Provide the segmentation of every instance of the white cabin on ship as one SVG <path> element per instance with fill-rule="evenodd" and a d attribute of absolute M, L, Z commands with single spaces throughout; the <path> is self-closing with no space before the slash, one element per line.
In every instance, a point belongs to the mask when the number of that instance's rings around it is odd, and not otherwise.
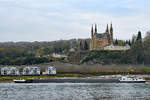
<path fill-rule="evenodd" d="M 40 71 L 41 73 L 40 68 L 41 67 L 31 66 L 27 66 L 29 67 L 24 67 L 23 70 L 22 74 L 25 75 L 40 75 Z"/>
<path fill-rule="evenodd" d="M 119 79 L 120 83 L 145 83 L 146 82 L 144 78 L 136 77 L 123 76 Z"/>
<path fill-rule="evenodd" d="M 50 66 L 45 69 L 46 75 L 56 75 L 56 68 L 54 66 Z"/>
<path fill-rule="evenodd" d="M 19 70 L 18 68 L 14 67 L 1 67 L 1 72 L 0 70 L 1 75 L 20 75 Z"/>

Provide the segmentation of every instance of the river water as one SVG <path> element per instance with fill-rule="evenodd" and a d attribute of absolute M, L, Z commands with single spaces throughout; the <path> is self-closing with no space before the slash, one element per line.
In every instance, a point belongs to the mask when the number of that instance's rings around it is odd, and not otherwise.
<path fill-rule="evenodd" d="M 0 100 L 150 100 L 150 83 L 137 83 L 135 84 L 131 83 L 101 83 L 97 84 L 79 83 L 40 83 L 26 84 L 6 83 L 0 83 Z"/>

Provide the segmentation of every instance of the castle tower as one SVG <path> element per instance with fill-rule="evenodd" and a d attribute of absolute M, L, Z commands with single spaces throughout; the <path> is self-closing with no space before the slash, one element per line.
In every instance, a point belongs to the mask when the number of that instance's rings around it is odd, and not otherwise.
<path fill-rule="evenodd" d="M 94 33 L 93 26 L 92 24 L 91 33 L 91 37 L 93 40 Z"/>
<path fill-rule="evenodd" d="M 95 23 L 95 34 L 97 34 L 97 25 Z"/>
<path fill-rule="evenodd" d="M 113 29 L 112 24 L 111 22 L 110 33 L 110 39 L 112 45 L 113 43 Z"/>
<path fill-rule="evenodd" d="M 109 30 L 108 25 L 107 23 L 106 32 L 107 33 L 109 33 Z"/>

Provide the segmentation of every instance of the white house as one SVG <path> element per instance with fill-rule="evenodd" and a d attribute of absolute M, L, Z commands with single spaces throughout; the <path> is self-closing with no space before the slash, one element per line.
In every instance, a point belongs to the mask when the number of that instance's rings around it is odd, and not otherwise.
<path fill-rule="evenodd" d="M 19 69 L 15 67 L 2 67 L 1 70 L 1 75 L 19 75 Z"/>
<path fill-rule="evenodd" d="M 114 50 L 118 51 L 116 50 L 121 51 L 125 50 L 123 51 L 131 49 L 130 48 L 130 46 L 129 45 L 123 46 L 117 46 L 112 45 L 104 47 L 104 50 L 109 50 L 116 51 Z"/>
<path fill-rule="evenodd" d="M 23 70 L 22 74 L 25 75 L 40 75 L 40 67 L 32 66 L 27 66 L 29 67 L 24 67 Z"/>
<path fill-rule="evenodd" d="M 65 58 L 68 57 L 64 54 L 60 54 L 54 53 L 53 52 L 52 57 L 57 58 Z"/>
<path fill-rule="evenodd" d="M 56 73 L 56 68 L 54 66 L 50 66 L 46 68 L 45 71 L 47 75 L 55 75 Z"/>

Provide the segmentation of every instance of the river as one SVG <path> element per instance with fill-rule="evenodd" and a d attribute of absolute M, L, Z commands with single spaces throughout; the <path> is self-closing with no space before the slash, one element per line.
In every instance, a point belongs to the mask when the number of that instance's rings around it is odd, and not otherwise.
<path fill-rule="evenodd" d="M 0 100 L 150 100 L 150 83 L 135 83 L 137 84 L 129 83 L 101 83 L 97 84 L 79 83 L 40 83 L 26 84 L 6 83 L 0 83 Z"/>

